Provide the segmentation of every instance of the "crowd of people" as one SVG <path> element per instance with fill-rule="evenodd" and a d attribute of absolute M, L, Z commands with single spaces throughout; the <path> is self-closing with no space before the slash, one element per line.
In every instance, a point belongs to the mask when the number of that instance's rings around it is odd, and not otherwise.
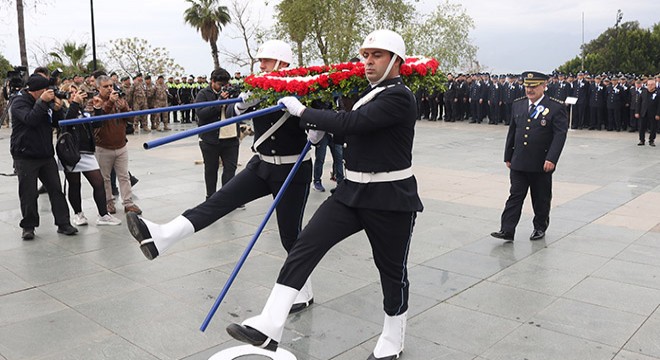
<path fill-rule="evenodd" d="M 652 97 L 660 83 L 660 74 L 653 76 L 640 76 L 631 74 L 609 73 L 594 75 L 580 71 L 577 75 L 557 73 L 550 74 L 545 94 L 566 104 L 569 115 L 570 129 L 576 129 L 640 132 L 650 130 L 654 139 L 657 125 L 646 117 L 646 98 Z M 438 89 L 420 90 L 416 93 L 419 119 L 454 121 L 468 120 L 472 123 L 481 123 L 487 119 L 489 124 L 509 124 L 511 120 L 512 105 L 515 100 L 525 95 L 522 76 L 517 75 L 459 74 L 455 77 L 450 72 L 444 92 Z M 651 104 L 652 118 L 656 119 L 657 111 L 653 111 L 656 107 Z"/>

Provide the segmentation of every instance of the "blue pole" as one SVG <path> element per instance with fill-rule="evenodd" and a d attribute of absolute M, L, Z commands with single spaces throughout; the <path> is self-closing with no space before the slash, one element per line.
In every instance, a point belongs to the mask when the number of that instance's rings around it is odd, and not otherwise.
<path fill-rule="evenodd" d="M 243 101 L 239 98 L 233 98 L 235 99 L 219 100 L 189 104 L 158 108 L 132 111 L 120 113 L 99 115 L 100 116 L 85 117 L 76 119 L 62 120 L 57 123 L 61 126 L 74 125 L 74 124 L 87 123 L 102 121 L 113 119 L 124 118 L 143 115 L 147 115 L 157 113 L 191 109 L 237 103 Z"/>
<path fill-rule="evenodd" d="M 245 120 L 257 117 L 284 109 L 285 105 L 279 104 L 270 107 L 236 116 L 226 120 L 208 124 L 170 135 L 144 143 L 143 146 L 145 149 L 149 149 L 175 141 L 188 137 L 220 128 L 221 127 L 236 123 Z"/>
<path fill-rule="evenodd" d="M 232 272 L 210 311 L 207 315 L 200 329 L 203 333 L 205 331 L 218 308 L 247 258 L 249 254 L 267 223 L 269 219 L 283 195 L 302 163 L 311 146 L 311 142 L 308 140 L 300 155 L 277 194 L 271 206 L 268 210 L 264 218 L 256 232 L 252 238 Z"/>

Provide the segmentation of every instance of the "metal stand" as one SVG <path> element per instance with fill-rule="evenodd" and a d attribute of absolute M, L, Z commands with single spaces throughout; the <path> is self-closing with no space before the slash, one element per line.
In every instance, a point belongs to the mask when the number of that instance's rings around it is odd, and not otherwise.
<path fill-rule="evenodd" d="M 243 345 L 223 350 L 213 355 L 209 360 L 232 360 L 243 356 L 252 355 L 259 355 L 275 360 L 297 360 L 295 356 L 290 352 L 279 347 L 276 352 L 266 350 L 250 345 Z"/>

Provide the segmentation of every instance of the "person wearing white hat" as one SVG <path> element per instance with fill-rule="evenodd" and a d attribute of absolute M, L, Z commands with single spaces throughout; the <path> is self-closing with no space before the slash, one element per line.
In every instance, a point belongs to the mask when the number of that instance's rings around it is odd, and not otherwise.
<path fill-rule="evenodd" d="M 145 257 L 153 259 L 167 251 L 171 246 L 188 236 L 205 228 L 235 209 L 240 208 L 245 204 L 268 195 L 276 196 L 306 144 L 309 135 L 298 124 L 298 119 L 286 121 L 292 114 L 279 112 L 253 118 L 255 142 L 252 147 L 256 153 L 241 172 L 232 178 L 217 191 L 200 204 L 165 224 L 158 224 L 133 214 L 127 214 L 127 222 L 130 232 L 137 241 Z M 276 208 L 276 215 L 281 242 L 285 250 L 290 251 L 302 227 L 303 215 L 310 189 L 312 165 L 310 153 L 308 153 Z M 278 40 L 265 41 L 259 49 L 256 56 L 260 61 L 261 72 L 269 72 L 286 68 L 293 60 L 293 54 L 289 45 L 285 42 Z M 250 99 L 250 94 L 242 93 L 238 96 L 244 101 L 228 107 L 224 115 L 228 118 L 253 110 L 260 100 Z M 296 312 L 304 309 L 313 303 L 313 295 L 310 281 L 308 281 L 291 311 Z M 313 131 L 309 136 L 313 143 L 316 135 Z M 216 116 L 220 116 L 219 109 Z"/>
<path fill-rule="evenodd" d="M 309 275 L 331 247 L 361 230 L 365 231 L 371 245 L 375 264 L 379 271 L 384 301 L 384 327 L 369 360 L 396 360 L 403 352 L 408 305 L 409 286 L 407 268 L 407 257 L 417 212 L 422 211 L 423 207 L 417 193 L 417 183 L 412 171 L 412 148 L 416 118 L 416 104 L 414 95 L 402 82 L 399 72 L 405 57 L 405 43 L 399 34 L 388 30 L 377 30 L 367 36 L 360 49 L 365 65 L 365 75 L 371 86 L 361 94 L 351 111 L 338 113 L 333 111 L 307 108 L 294 97 L 286 97 L 279 100 L 292 115 L 300 118 L 300 123 L 304 128 L 323 130 L 345 137 L 344 159 L 346 167 L 345 180 L 338 184 L 335 192 L 321 205 L 290 250 L 276 283 L 260 315 L 247 319 L 241 324 L 230 324 L 227 328 L 228 333 L 237 340 L 270 350 L 276 351 L 282 336 L 284 325 L 290 308 Z"/>

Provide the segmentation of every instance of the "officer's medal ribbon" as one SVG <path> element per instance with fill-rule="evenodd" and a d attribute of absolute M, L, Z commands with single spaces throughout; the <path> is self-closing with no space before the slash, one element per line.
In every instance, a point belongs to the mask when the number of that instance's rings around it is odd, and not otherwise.
<path fill-rule="evenodd" d="M 538 105 L 534 110 L 531 116 L 531 118 L 535 119 L 536 120 L 541 113 L 546 109 L 543 105 Z"/>

